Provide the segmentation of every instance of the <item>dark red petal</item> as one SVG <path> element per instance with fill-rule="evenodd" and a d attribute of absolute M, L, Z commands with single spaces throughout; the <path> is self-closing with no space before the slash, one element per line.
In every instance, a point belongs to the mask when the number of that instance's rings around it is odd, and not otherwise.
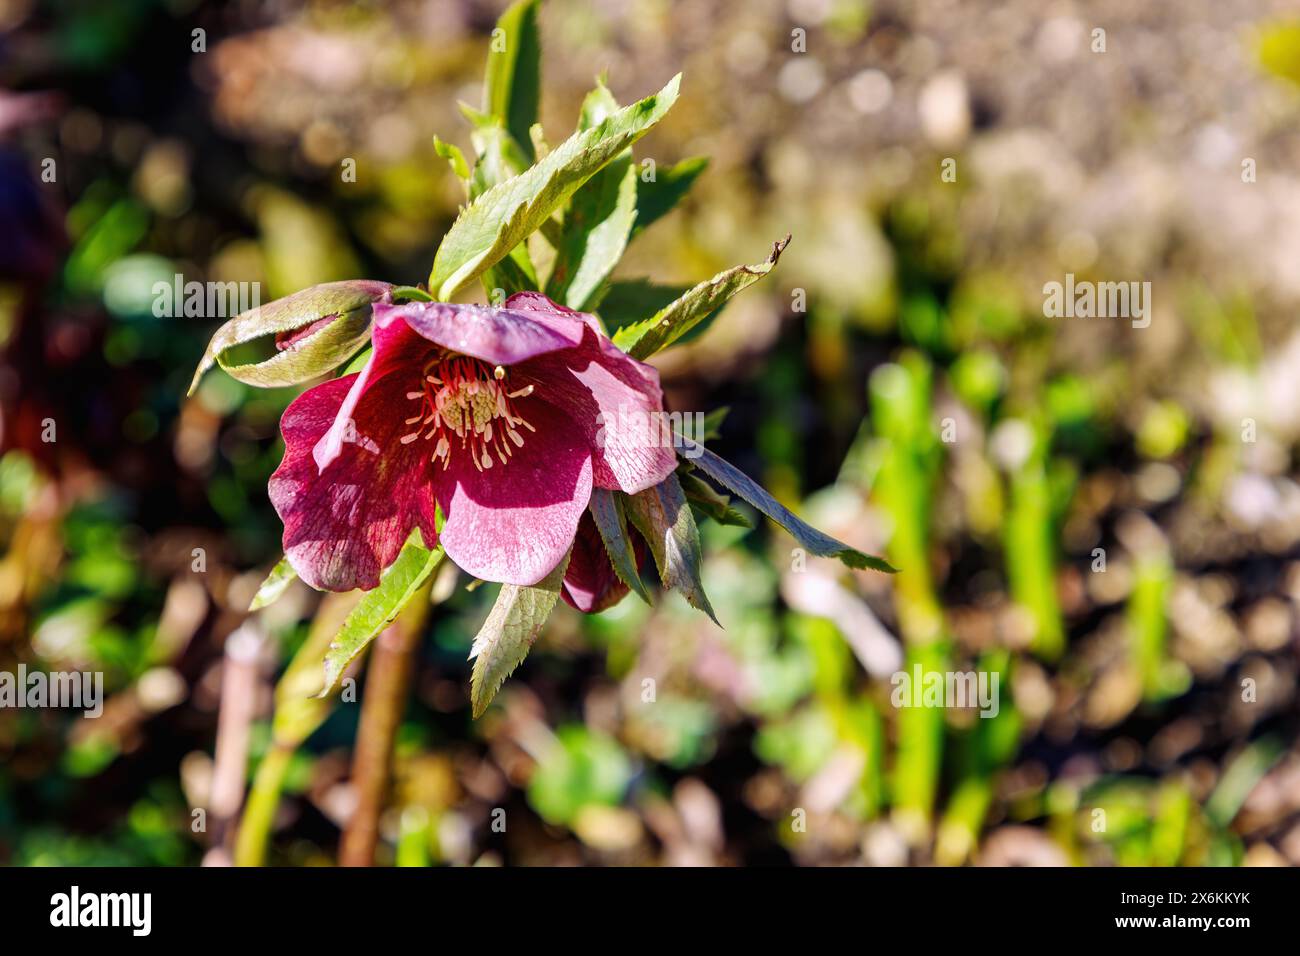
<path fill-rule="evenodd" d="M 269 496 L 284 524 L 283 546 L 288 559 L 301 578 L 314 587 L 337 591 L 375 587 L 382 569 L 392 563 L 413 527 L 419 526 L 427 546 L 436 544 L 429 443 L 419 441 L 403 446 L 398 439 L 409 429 L 401 423 L 406 416 L 400 375 L 386 375 L 368 391 L 362 411 L 369 410 L 344 437 L 339 452 L 323 471 L 318 470 L 312 451 L 335 420 L 358 376 L 351 375 L 316 386 L 299 396 L 284 413 L 280 424 L 286 447 L 284 458 L 269 482 Z"/>
<path fill-rule="evenodd" d="M 588 510 L 582 516 L 561 591 L 562 598 L 573 607 L 585 613 L 597 613 L 615 605 L 628 593 L 629 589 L 618 577 L 613 568 L 596 525 Z"/>
<path fill-rule="evenodd" d="M 302 342 L 333 322 L 338 318 L 337 314 L 332 314 L 323 317 L 299 328 L 276 333 L 275 338 L 275 347 L 277 351 L 283 351 L 295 348 Z"/>

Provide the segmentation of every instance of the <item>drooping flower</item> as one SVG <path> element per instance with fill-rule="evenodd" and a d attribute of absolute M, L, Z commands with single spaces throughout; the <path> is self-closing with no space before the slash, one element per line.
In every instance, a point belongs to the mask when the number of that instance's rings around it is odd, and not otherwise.
<path fill-rule="evenodd" d="M 584 512 L 580 521 L 560 595 L 567 604 L 584 613 L 598 613 L 616 605 L 629 593 L 629 587 L 618 577 L 599 532 L 590 512 Z M 637 566 L 643 565 L 648 560 L 644 540 L 634 534 L 631 539 Z"/>
<path fill-rule="evenodd" d="M 374 304 L 373 351 L 361 371 L 311 388 L 292 403 L 281 420 L 286 456 L 270 480 L 269 495 L 284 524 L 284 552 L 306 583 L 332 591 L 374 587 L 415 527 L 429 547 L 439 541 L 452 561 L 479 579 L 531 586 L 546 576 L 572 547 L 594 486 L 635 494 L 664 480 L 676 467 L 671 442 L 647 441 L 644 429 L 619 427 L 621 422 L 650 419 L 663 410 L 657 371 L 619 351 L 600 331 L 595 318 L 557 305 L 539 293 L 518 293 L 499 308 L 424 302 Z M 580 560 L 573 573 L 581 596 L 591 587 L 581 579 L 591 563 Z M 438 508 L 445 519 L 440 535 L 434 525 Z"/>

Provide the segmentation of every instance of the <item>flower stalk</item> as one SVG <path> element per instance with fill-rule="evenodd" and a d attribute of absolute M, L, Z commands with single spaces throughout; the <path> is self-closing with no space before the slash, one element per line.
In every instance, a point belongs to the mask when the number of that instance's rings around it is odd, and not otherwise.
<path fill-rule="evenodd" d="M 341 866 L 362 867 L 373 865 L 379 836 L 380 817 L 389 786 L 396 733 L 405 709 L 411 682 L 415 653 L 430 606 L 427 583 L 400 615 L 376 640 L 368 670 L 352 770 L 352 782 L 356 795 L 355 808 L 345 827 L 340 845 L 339 860 Z"/>

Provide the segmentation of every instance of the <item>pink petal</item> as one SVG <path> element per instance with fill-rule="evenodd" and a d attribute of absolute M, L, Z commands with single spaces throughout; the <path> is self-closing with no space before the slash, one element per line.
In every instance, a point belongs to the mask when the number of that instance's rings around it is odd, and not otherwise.
<path fill-rule="evenodd" d="M 538 400 L 517 401 L 515 408 L 536 430 L 523 430 L 525 441 L 503 465 L 495 460 L 492 468 L 478 472 L 466 451 L 453 444 L 450 468 L 435 467 L 435 489 L 446 519 L 441 540 L 448 556 L 460 567 L 479 579 L 519 585 L 535 585 L 557 565 L 572 545 L 580 519 L 588 505 L 592 484 L 591 452 L 585 439 L 566 412 Z"/>
<path fill-rule="evenodd" d="M 631 495 L 662 482 L 677 466 L 670 431 L 662 414 L 663 399 L 657 370 L 626 355 L 608 339 L 588 328 L 579 347 L 537 357 L 514 370 L 514 378 L 537 385 L 537 396 L 565 409 L 586 435 L 593 453 L 593 480 L 598 487 L 621 490 Z"/>
<path fill-rule="evenodd" d="M 427 546 L 437 542 L 428 442 L 400 443 L 400 437 L 409 427 L 402 424 L 406 405 L 399 376 L 389 375 L 367 393 L 368 405 L 375 413 L 358 426 L 358 437 L 365 433 L 365 441 L 345 441 L 329 468 L 320 472 L 313 457 L 313 449 L 335 420 L 346 398 L 355 390 L 357 375 L 324 382 L 299 396 L 282 415 L 281 428 L 286 447 L 284 459 L 269 481 L 269 496 L 284 524 L 283 548 L 297 574 L 312 587 L 337 591 L 376 587 L 381 570 L 393 562 L 413 527 L 419 526 Z"/>
<path fill-rule="evenodd" d="M 401 318 L 422 337 L 455 352 L 481 359 L 492 364 L 509 365 L 546 353 L 573 347 L 581 341 L 584 327 L 581 318 L 560 314 L 548 315 L 546 321 L 538 321 L 534 312 L 466 305 L 417 302 L 393 306 L 380 304 L 374 307 L 376 323 Z"/>
<path fill-rule="evenodd" d="M 533 291 L 522 291 L 511 296 L 504 302 L 504 309 L 527 312 L 539 321 L 544 323 L 557 314 L 562 319 L 572 317 L 579 319 L 597 333 L 602 333 L 601 325 L 594 316 L 571 309 L 550 299 L 542 293 Z"/>

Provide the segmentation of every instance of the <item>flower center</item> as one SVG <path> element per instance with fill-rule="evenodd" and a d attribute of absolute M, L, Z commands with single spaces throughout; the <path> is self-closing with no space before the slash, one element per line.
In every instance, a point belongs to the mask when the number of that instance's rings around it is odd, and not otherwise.
<path fill-rule="evenodd" d="M 534 385 L 508 392 L 505 370 L 501 365 L 491 369 L 480 360 L 463 356 L 442 354 L 432 359 L 423 367 L 419 391 L 406 392 L 406 399 L 419 402 L 419 413 L 405 420 L 406 425 L 417 425 L 416 430 L 401 437 L 401 444 L 408 444 L 420 438 L 427 440 L 437 439 L 431 460 L 441 460 L 445 470 L 448 466 L 455 445 L 470 455 L 478 471 L 493 468 L 493 455 L 504 465 L 524 441 L 519 425 L 534 433 L 532 425 L 516 413 L 511 400 L 532 395 Z"/>

